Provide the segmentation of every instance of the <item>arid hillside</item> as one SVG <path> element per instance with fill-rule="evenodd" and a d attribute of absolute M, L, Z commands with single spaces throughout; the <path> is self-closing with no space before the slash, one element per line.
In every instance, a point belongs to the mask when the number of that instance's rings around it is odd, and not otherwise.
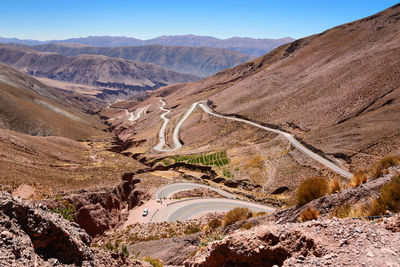
<path fill-rule="evenodd" d="M 44 44 L 28 47 L 38 51 L 49 52 L 54 52 L 68 56 L 74 56 L 82 54 L 104 55 L 110 57 L 121 58 L 155 64 L 177 72 L 191 74 L 196 76 L 205 77 L 216 73 L 225 69 L 230 68 L 248 61 L 253 58 L 243 53 L 221 48 L 203 47 L 166 46 L 158 45 L 150 45 L 134 47 L 100 47 L 82 46 L 63 44 Z"/>
<path fill-rule="evenodd" d="M 208 100 L 217 113 L 232 114 L 281 129 L 294 135 L 310 148 L 351 172 L 368 166 L 383 156 L 399 152 L 400 126 L 399 122 L 400 96 L 400 42 L 398 33 L 400 29 L 400 6 L 398 5 L 372 16 L 333 28 L 323 32 L 280 47 L 259 58 L 192 84 L 165 87 L 155 91 L 152 97 L 135 107 L 141 107 L 150 104 L 154 107 L 160 106 L 159 99 L 164 99 L 171 111 L 168 115 L 170 122 L 166 128 L 166 146 L 172 146 L 172 134 L 178 121 L 195 101 Z M 230 160 L 229 172 L 221 170 L 220 175 L 252 180 L 271 192 L 283 185 L 295 190 L 302 177 L 317 175 L 332 175 L 310 161 L 279 136 L 235 122 L 213 117 L 196 108 L 183 124 L 179 135 L 183 148 L 168 154 L 206 153 L 225 150 Z M 139 120 L 134 129 L 132 139 L 141 141 L 137 148 L 131 148 L 132 152 L 153 148 L 158 142 L 157 135 L 161 125 L 159 115 L 163 112 L 159 111 L 148 115 L 144 123 Z M 129 129 L 123 132 L 126 139 Z"/>
<path fill-rule="evenodd" d="M 188 82 L 198 80 L 198 78 L 192 75 L 179 73 L 151 64 L 97 55 L 81 55 L 73 57 L 67 57 L 59 54 L 46 52 L 40 52 L 30 49 L 16 46 L 0 45 L 0 62 L 6 64 L 26 73 L 38 77 L 42 77 L 66 82 L 112 88 L 122 89 L 135 91 L 152 89 L 171 84 Z"/>
<path fill-rule="evenodd" d="M 7 66 L 0 65 L 0 128 L 21 132 L 32 135 L 43 136 L 54 135 L 68 137 L 68 138 L 85 140 L 92 136 L 102 135 L 106 134 L 101 131 L 105 126 L 91 116 L 82 112 L 79 108 L 83 108 L 81 102 L 77 101 L 72 95 L 61 92 L 47 86 L 33 78 Z"/>

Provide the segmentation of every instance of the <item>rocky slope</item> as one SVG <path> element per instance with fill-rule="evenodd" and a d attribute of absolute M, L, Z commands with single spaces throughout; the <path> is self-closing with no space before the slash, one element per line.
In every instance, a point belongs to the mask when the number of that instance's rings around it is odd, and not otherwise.
<path fill-rule="evenodd" d="M 340 266 L 350 265 L 355 266 L 397 266 L 400 261 L 399 255 L 400 235 L 398 228 L 400 221 L 400 215 L 386 220 L 380 224 L 373 224 L 369 222 L 349 219 L 341 220 L 336 219 L 315 221 L 299 224 L 300 223 L 279 225 L 272 223 L 255 227 L 247 231 L 239 231 L 232 234 L 219 241 L 212 242 L 204 249 L 199 250 L 194 257 L 185 262 L 185 266 L 319 266 L 325 266 L 329 265 Z"/>
<path fill-rule="evenodd" d="M 164 85 L 187 82 L 199 79 L 192 75 L 177 73 L 152 64 L 143 63 L 116 58 L 94 55 L 81 55 L 73 57 L 68 57 L 54 53 L 42 53 L 26 48 L 16 46 L 0 45 L 0 62 L 11 66 L 31 75 L 39 77 L 43 77 L 67 82 L 113 88 L 131 90 L 141 90 L 154 89 Z"/>
<path fill-rule="evenodd" d="M 54 52 L 68 56 L 74 56 L 82 54 L 104 55 L 110 57 L 121 58 L 155 64 L 180 73 L 186 73 L 203 77 L 208 76 L 225 69 L 230 68 L 245 62 L 249 61 L 251 57 L 242 53 L 220 48 L 200 47 L 167 46 L 155 45 L 150 45 L 135 47 L 99 47 L 66 45 L 64 44 L 46 44 L 28 47 L 38 51 L 49 52 Z"/>
<path fill-rule="evenodd" d="M 122 210 L 124 209 L 129 210 L 143 203 L 143 201 L 149 198 L 148 194 L 135 188 L 136 184 L 140 183 L 140 179 L 134 179 L 133 176 L 128 174 L 123 176 L 124 181 L 112 187 L 109 187 L 91 190 L 80 190 L 62 197 L 62 201 L 66 201 L 74 206 L 74 221 L 91 236 L 99 235 L 116 226 L 122 219 Z M 48 200 L 39 202 L 51 209 L 56 208 L 60 201 Z"/>
<path fill-rule="evenodd" d="M 0 192 L 0 247 L 1 255 L 0 264 L 4 266 L 104 266 L 143 266 L 144 264 L 140 262 L 128 259 L 122 254 L 113 253 L 97 250 L 90 248 L 91 238 L 85 231 L 79 228 L 77 224 L 71 223 L 63 218 L 59 214 L 50 213 L 47 209 L 40 206 L 35 207 L 13 198 L 10 194 L 4 192 Z"/>

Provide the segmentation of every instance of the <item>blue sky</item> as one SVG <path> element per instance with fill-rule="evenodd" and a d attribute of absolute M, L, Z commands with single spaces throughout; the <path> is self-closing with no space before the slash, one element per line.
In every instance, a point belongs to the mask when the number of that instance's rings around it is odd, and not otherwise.
<path fill-rule="evenodd" d="M 234 36 L 260 38 L 280 38 L 289 36 L 299 38 L 323 31 L 334 26 L 355 20 L 376 13 L 397 3 L 399 1 L 383 0 L 337 0 L 333 1 L 321 0 L 317 1 L 307 0 L 246 0 L 213 0 L 184 1 L 164 0 L 109 0 L 1 0 L 0 36 L 42 40 L 57 39 L 95 35 L 126 36 L 147 39 L 163 35 L 173 35 L 192 34 L 214 36 L 220 38 L 228 38 Z"/>

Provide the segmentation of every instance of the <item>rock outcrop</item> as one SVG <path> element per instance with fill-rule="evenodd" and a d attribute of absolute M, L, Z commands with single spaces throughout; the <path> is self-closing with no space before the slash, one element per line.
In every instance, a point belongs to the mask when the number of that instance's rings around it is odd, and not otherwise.
<path fill-rule="evenodd" d="M 0 190 L 0 266 L 60 266 L 67 265 L 72 266 L 97 266 L 101 265 L 114 266 L 141 266 L 141 262 L 130 261 L 121 254 L 115 253 L 113 255 L 105 251 L 97 250 L 90 248 L 91 237 L 75 223 L 71 223 L 58 214 L 52 213 L 39 204 L 38 206 L 33 206 L 15 198 L 10 194 Z"/>
<path fill-rule="evenodd" d="M 185 262 L 185 266 L 250 266 L 254 267 L 261 266 L 342 266 L 346 265 L 355 266 L 399 266 L 400 260 L 400 233 L 392 230 L 400 228 L 398 215 L 382 226 L 366 221 L 347 219 L 322 220 L 303 223 L 294 223 L 278 224 L 271 222 L 261 226 L 254 227 L 246 231 L 237 231 L 227 236 L 222 240 L 212 242 L 205 248 L 199 250 L 195 256 Z"/>
<path fill-rule="evenodd" d="M 149 195 L 139 190 L 135 189 L 135 185 L 140 182 L 140 179 L 134 179 L 133 175 L 125 174 L 123 176 L 124 181 L 113 188 L 105 188 L 94 190 L 81 190 L 70 195 L 64 196 L 63 200 L 75 206 L 74 221 L 90 235 L 95 236 L 101 234 L 117 225 L 121 220 L 121 213 L 123 209 L 131 209 L 141 203 L 146 199 L 149 198 Z M 54 201 L 40 201 L 42 203 L 50 208 L 56 207 L 57 203 Z"/>

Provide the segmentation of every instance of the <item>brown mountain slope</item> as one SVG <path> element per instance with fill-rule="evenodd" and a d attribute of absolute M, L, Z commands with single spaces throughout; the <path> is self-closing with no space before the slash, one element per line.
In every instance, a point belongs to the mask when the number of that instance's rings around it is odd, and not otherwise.
<path fill-rule="evenodd" d="M 176 124 L 193 102 L 201 100 L 212 100 L 217 112 L 229 114 L 236 113 L 255 121 L 274 125 L 292 133 L 323 153 L 331 160 L 353 172 L 388 154 L 400 152 L 400 34 L 400 6 L 397 5 L 373 16 L 333 28 L 322 33 L 308 37 L 280 47 L 255 60 L 224 71 L 198 82 L 181 86 L 171 86 L 157 90 L 152 97 L 138 107 L 149 105 L 160 106 L 159 98 L 163 98 L 172 111 L 168 115 L 170 122 L 166 130 L 167 146 L 172 143 L 171 135 Z M 230 160 L 230 172 L 222 171 L 218 175 L 240 179 L 249 179 L 263 186 L 263 190 L 271 192 L 284 185 L 294 190 L 302 178 L 312 175 L 331 175 L 325 170 L 291 147 L 280 137 L 245 125 L 206 115 L 197 108 L 183 124 L 179 135 L 185 146 L 174 154 L 206 152 L 226 149 Z M 155 112 L 146 118 L 146 124 L 137 123 L 133 140 L 147 140 L 141 144 L 142 148 L 132 148 L 132 152 L 143 151 L 144 147 L 151 148 L 158 143 L 157 134 L 161 126 L 158 116 L 162 112 Z M 145 128 L 146 136 L 140 133 L 139 127 Z M 154 138 L 148 138 L 150 130 L 154 132 Z"/>
<path fill-rule="evenodd" d="M 207 97 L 217 105 L 216 110 L 223 113 L 239 113 L 252 119 L 278 125 L 284 127 L 288 124 L 298 126 L 297 130 L 301 130 L 300 136 L 328 153 L 343 153 L 351 156 L 385 140 L 390 137 L 399 138 L 400 130 L 400 39 L 400 6 L 396 6 L 373 16 L 354 22 L 339 26 L 319 34 L 305 38 L 279 48 L 254 61 L 216 75 L 205 81 L 184 88 L 167 98 L 171 105 L 176 105 L 176 96 L 187 102 Z M 286 127 L 288 131 L 294 131 L 294 128 Z M 389 148 L 384 152 L 390 152 Z M 186 92 L 186 97 L 182 96 Z"/>
<path fill-rule="evenodd" d="M 74 139 L 87 139 L 92 136 L 97 135 L 103 135 L 106 133 L 99 131 L 105 127 L 92 117 L 80 111 L 73 106 L 75 103 L 62 93 L 50 88 L 31 77 L 6 66 L 0 65 L 0 127 L 33 135 L 45 136 L 52 135 L 62 136 Z"/>
<path fill-rule="evenodd" d="M 4 45 L 0 45 L 0 62 L 16 68 L 31 75 L 53 79 L 68 82 L 114 88 L 133 90 L 153 89 L 164 85 L 187 82 L 199 79 L 192 75 L 179 73 L 165 69 L 156 65 L 125 60 L 124 59 L 93 55 L 81 55 L 73 57 L 67 57 L 56 53 L 40 52 L 22 47 Z"/>
<path fill-rule="evenodd" d="M 219 71 L 232 67 L 250 60 L 251 56 L 238 52 L 220 48 L 202 47 L 165 46 L 157 45 L 149 45 L 137 47 L 107 47 L 73 46 L 66 44 L 44 44 L 29 47 L 38 51 L 49 52 L 54 52 L 68 56 L 74 56 L 82 54 L 104 55 L 106 56 L 126 59 L 155 64 L 177 72 L 190 74 L 203 77 L 211 75 Z"/>

